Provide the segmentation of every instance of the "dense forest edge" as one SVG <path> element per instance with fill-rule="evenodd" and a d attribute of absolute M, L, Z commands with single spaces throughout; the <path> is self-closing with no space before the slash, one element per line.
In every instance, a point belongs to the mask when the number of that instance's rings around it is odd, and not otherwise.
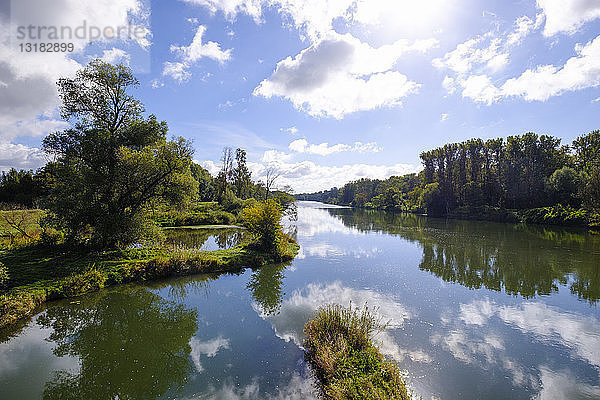
<path fill-rule="evenodd" d="M 35 312 L 47 300 L 77 297 L 112 285 L 202 273 L 238 273 L 247 266 L 252 268 L 293 260 L 299 249 L 294 238 L 284 232 L 280 219 L 295 212 L 294 198 L 285 190 L 277 190 L 275 186 L 278 175 L 269 170 L 264 181 L 254 181 L 247 167 L 245 149 L 224 148 L 220 172 L 215 178 L 205 169 L 193 162 L 193 149 L 190 142 L 181 137 L 167 139 L 168 125 L 153 115 L 146 115 L 144 105 L 130 93 L 139 83 L 128 67 L 94 60 L 72 78 L 60 79 L 57 84 L 62 103 L 61 116 L 71 127 L 44 137 L 43 149 L 51 161 L 36 171 L 10 170 L 0 175 L 0 328 L 6 327 Z M 210 228 L 234 227 L 245 230 L 244 240 L 231 248 L 209 251 L 175 245 L 166 241 L 167 229 L 187 226 Z"/>
<path fill-rule="evenodd" d="M 354 207 L 426 214 L 430 216 L 503 222 L 517 222 L 585 227 L 596 229 L 600 228 L 600 130 L 576 138 L 570 145 L 561 145 L 561 139 L 550 136 L 532 133 L 489 140 L 473 139 L 464 142 L 449 144 L 420 154 L 423 170 L 417 174 L 394 176 L 384 180 L 363 178 L 329 190 L 295 195 L 295 199 L 314 201 Z"/>

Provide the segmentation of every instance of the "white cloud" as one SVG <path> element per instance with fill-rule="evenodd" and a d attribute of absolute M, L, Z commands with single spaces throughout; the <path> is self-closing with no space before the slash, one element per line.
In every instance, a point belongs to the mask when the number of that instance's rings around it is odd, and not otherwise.
<path fill-rule="evenodd" d="M 21 144 L 5 143 L 0 143 L 0 171 L 5 171 L 11 168 L 20 169 L 36 169 L 42 166 L 46 163 L 46 158 L 44 153 L 41 149 L 27 146 Z"/>
<path fill-rule="evenodd" d="M 206 27 L 202 25 L 198 27 L 192 42 L 187 46 L 177 46 L 171 45 L 170 50 L 178 56 L 179 61 L 173 62 L 164 62 L 163 75 L 169 76 L 178 81 L 182 82 L 190 78 L 191 74 L 189 70 L 196 62 L 203 58 L 209 58 L 223 64 L 231 58 L 232 49 L 222 50 L 220 44 L 212 41 L 205 43 L 201 40 L 206 32 Z"/>
<path fill-rule="evenodd" d="M 462 96 L 470 98 L 476 102 L 483 103 L 490 105 L 499 99 L 502 95 L 501 91 L 493 84 L 489 76 L 485 75 L 472 75 L 459 83 L 463 86 Z"/>
<path fill-rule="evenodd" d="M 250 16 L 258 23 L 260 23 L 262 19 L 262 5 L 267 2 L 263 0 L 184 0 L 184 1 L 206 7 L 213 13 L 221 10 L 229 20 L 234 20 L 239 12 Z"/>
<path fill-rule="evenodd" d="M 145 49 L 150 43 L 151 33 L 148 28 L 147 11 L 140 0 L 98 0 L 82 6 L 79 0 L 57 0 L 50 2 L 43 0 L 20 0 L 11 2 L 11 16 L 0 14 L 0 88 L 2 92 L 0 100 L 0 168 L 37 168 L 45 163 L 44 155 L 40 149 L 10 142 L 17 137 L 30 136 L 40 136 L 67 127 L 66 123 L 54 119 L 59 102 L 56 82 L 58 78 L 71 76 L 83 66 L 73 59 L 71 55 L 88 57 L 85 52 L 92 41 L 91 37 L 81 38 L 73 37 L 64 41 L 74 43 L 74 53 L 52 52 L 19 52 L 16 28 L 20 26 L 45 26 L 68 27 L 74 30 L 85 22 L 87 27 L 95 27 L 102 30 L 108 27 L 115 28 L 134 25 L 143 30 L 143 37 L 122 37 L 112 40 L 102 37 L 94 40 L 102 45 L 114 44 L 110 50 L 104 51 L 103 56 L 110 61 L 127 53 L 113 46 L 115 44 L 135 41 Z M 40 40 L 32 39 L 34 43 Z"/>
<path fill-rule="evenodd" d="M 255 89 L 254 94 L 266 97 L 282 97 L 291 101 L 295 107 L 314 116 L 329 116 L 340 119 L 346 114 L 383 107 L 399 106 L 403 98 L 416 92 L 420 85 L 411 81 L 404 75 L 391 69 L 402 55 L 410 51 L 423 52 L 437 44 L 436 40 L 418 41 L 411 44 L 405 40 L 400 40 L 392 44 L 374 48 L 349 34 L 341 35 L 331 31 L 323 39 L 319 40 L 293 58 L 289 57 L 279 62 L 275 71 L 270 78 L 266 79 Z"/>
<path fill-rule="evenodd" d="M 534 30 L 539 29 L 543 20 L 543 15 L 538 13 L 534 22 L 529 16 L 523 16 L 519 18 L 515 21 L 515 30 L 509 34 L 507 40 L 507 44 L 512 46 L 520 44 L 524 38 L 530 34 Z"/>
<path fill-rule="evenodd" d="M 158 79 L 153 79 L 151 82 L 151 86 L 153 89 L 157 89 L 158 88 L 164 87 L 164 82 Z"/>
<path fill-rule="evenodd" d="M 433 65 L 438 68 L 447 68 L 459 74 L 468 74 L 475 66 L 482 66 L 495 72 L 508 63 L 508 52 L 504 49 L 502 39 L 494 36 L 491 32 L 486 34 L 466 41 L 458 45 L 455 50 L 449 52 L 442 58 L 437 58 L 432 61 Z M 481 48 L 481 44 L 489 42 L 487 46 Z"/>
<path fill-rule="evenodd" d="M 424 0 L 417 5 L 407 2 L 402 2 L 394 0 L 249 0 L 184 0 L 184 1 L 206 7 L 213 13 L 220 11 L 230 20 L 234 20 L 238 14 L 245 14 L 249 16 L 257 23 L 261 23 L 263 19 L 263 10 L 267 8 L 278 12 L 284 17 L 284 21 L 299 30 L 312 41 L 319 39 L 326 33 L 332 30 L 335 21 L 343 21 L 350 25 L 361 25 L 370 30 L 383 29 L 400 25 L 413 27 L 434 26 L 447 16 L 449 4 L 446 0 Z"/>
<path fill-rule="evenodd" d="M 450 115 L 446 113 L 442 113 L 440 119 L 441 122 L 443 122 L 447 120 L 448 120 L 449 116 Z"/>
<path fill-rule="evenodd" d="M 103 51 L 103 56 L 100 58 L 105 61 L 112 64 L 119 64 L 130 65 L 130 55 L 124 50 L 113 47 L 112 49 Z"/>
<path fill-rule="evenodd" d="M 288 133 L 292 135 L 296 135 L 299 131 L 297 127 L 295 126 L 291 126 L 293 127 L 285 128 L 280 128 L 281 131 L 284 132 Z"/>
<path fill-rule="evenodd" d="M 289 148 L 292 151 L 300 153 L 315 154 L 324 156 L 340 152 L 378 152 L 382 150 L 375 142 L 365 143 L 359 142 L 355 142 L 353 146 L 345 144 L 337 144 L 330 146 L 326 143 L 317 144 L 310 144 L 304 139 L 299 139 L 290 143 Z"/>
<path fill-rule="evenodd" d="M 275 150 L 268 150 L 266 151 L 265 151 L 261 160 L 261 161 L 265 163 L 284 162 L 291 160 L 292 156 L 291 154 L 286 153 Z"/>
<path fill-rule="evenodd" d="M 600 102 L 600 97 L 594 99 L 593 98 L 592 103 L 595 103 Z"/>
<path fill-rule="evenodd" d="M 455 78 L 445 77 L 443 84 L 450 94 L 458 88 L 462 88 L 462 96 L 488 105 L 511 96 L 520 97 L 528 101 L 545 101 L 551 97 L 558 96 L 570 91 L 580 90 L 600 86 L 600 35 L 593 40 L 584 45 L 579 44 L 575 46 L 576 55 L 567 60 L 563 66 L 541 65 L 533 69 L 528 69 L 518 77 L 509 79 L 501 85 L 496 85 L 488 75 L 484 74 L 459 75 Z"/>
<path fill-rule="evenodd" d="M 537 7 L 543 11 L 545 18 L 544 35 L 548 37 L 560 33 L 564 33 L 571 34 L 577 31 L 585 23 L 600 18 L 600 2 L 592 0 L 537 0 Z"/>
<path fill-rule="evenodd" d="M 551 65 L 538 66 L 535 70 L 529 69 L 517 78 L 510 79 L 503 84 L 502 91 L 504 96 L 520 96 L 529 101 L 537 100 L 544 101 L 550 97 L 559 95 L 565 92 L 583 89 L 600 85 L 600 35 L 585 45 L 576 45 L 575 50 L 577 55 L 567 60 L 561 68 Z"/>
<path fill-rule="evenodd" d="M 267 166 L 273 168 L 280 175 L 276 182 L 276 186 L 282 187 L 288 185 L 292 187 L 296 193 L 312 192 L 341 186 L 348 182 L 362 178 L 385 179 L 393 175 L 401 175 L 418 172 L 421 167 L 408 164 L 382 165 L 360 164 L 350 164 L 339 166 L 329 166 L 319 165 L 310 161 L 303 161 L 295 163 L 289 162 L 288 153 L 276 152 L 269 155 L 266 159 L 271 159 Z M 254 179 L 263 179 L 267 167 L 263 163 L 248 163 Z"/>

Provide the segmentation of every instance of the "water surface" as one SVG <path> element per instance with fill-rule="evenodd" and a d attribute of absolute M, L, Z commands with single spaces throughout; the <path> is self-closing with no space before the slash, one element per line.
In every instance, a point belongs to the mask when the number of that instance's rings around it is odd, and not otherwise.
<path fill-rule="evenodd" d="M 375 308 L 389 328 L 377 337 L 384 353 L 398 363 L 414 393 L 424 399 L 600 399 L 600 237 L 579 231 L 508 224 L 432 219 L 421 216 L 327 207 L 316 203 L 301 202 L 297 220 L 292 226 L 302 250 L 290 265 L 275 265 L 237 275 L 185 277 L 145 286 L 132 285 L 115 288 L 72 301 L 56 302 L 12 332 L 5 332 L 0 345 L 0 385 L 3 399 L 45 398 L 308 399 L 315 397 L 314 384 L 302 356 L 302 326 L 320 305 L 332 302 Z M 203 247 L 202 239 L 181 239 L 184 246 Z"/>

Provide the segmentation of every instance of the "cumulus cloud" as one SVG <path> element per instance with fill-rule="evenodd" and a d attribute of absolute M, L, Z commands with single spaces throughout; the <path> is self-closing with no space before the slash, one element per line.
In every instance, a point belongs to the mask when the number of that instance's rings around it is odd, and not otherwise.
<path fill-rule="evenodd" d="M 579 29 L 587 22 L 600 18 L 600 3 L 596 1 L 584 0 L 537 0 L 537 7 L 542 10 L 545 17 L 544 35 L 548 37 L 560 33 L 572 34 Z"/>
<path fill-rule="evenodd" d="M 282 97 L 291 101 L 295 107 L 314 116 L 329 116 L 340 119 L 348 113 L 400 105 L 403 98 L 416 92 L 420 85 L 411 81 L 404 75 L 391 69 L 405 52 L 416 51 L 423 52 L 437 44 L 436 40 L 418 41 L 411 44 L 406 40 L 400 40 L 392 44 L 374 48 L 349 34 L 341 35 L 332 31 L 324 38 L 317 41 L 294 57 L 289 57 L 279 62 L 275 71 L 270 78 L 266 79 L 255 89 L 254 94 L 266 97 Z"/>
<path fill-rule="evenodd" d="M 5 171 L 11 168 L 20 169 L 36 169 L 42 166 L 46 163 L 45 153 L 40 148 L 30 147 L 21 144 L 7 143 L 0 143 L 0 171 Z"/>
<path fill-rule="evenodd" d="M 576 56 L 572 57 L 560 68 L 552 65 L 539 66 L 534 69 L 529 69 L 517 78 L 510 79 L 503 84 L 502 91 L 504 96 L 520 96 L 529 101 L 537 100 L 542 102 L 550 97 L 559 95 L 569 91 L 573 91 L 600 85 L 600 35 L 585 45 L 575 46 Z"/>
<path fill-rule="evenodd" d="M 491 104 L 503 98 L 514 96 L 523 98 L 528 101 L 545 101 L 551 97 L 561 95 L 566 92 L 579 90 L 592 87 L 600 86 L 600 35 L 585 45 L 576 45 L 575 50 L 577 55 L 567 60 L 563 66 L 545 65 L 539 66 L 534 69 L 528 69 L 518 77 L 509 79 L 499 87 L 494 84 L 488 75 L 473 75 L 459 82 L 463 89 L 462 93 L 463 97 L 467 97 L 477 102 Z"/>
<path fill-rule="evenodd" d="M 315 154 L 324 156 L 340 152 L 378 152 L 383 149 L 374 142 L 365 143 L 359 142 L 355 142 L 353 146 L 345 144 L 337 144 L 330 146 L 326 143 L 322 143 L 317 145 L 308 143 L 306 139 L 299 139 L 290 143 L 289 148 L 292 151 L 300 153 Z"/>
<path fill-rule="evenodd" d="M 263 157 L 264 160 L 271 160 L 266 165 L 262 163 L 247 163 L 255 179 L 264 179 L 267 167 L 272 169 L 280 175 L 275 185 L 281 187 L 289 185 L 298 193 L 322 190 L 340 186 L 350 181 L 368 177 L 374 179 L 386 179 L 393 175 L 401 175 L 418 172 L 421 167 L 408 164 L 381 165 L 363 164 L 350 164 L 339 166 L 328 166 L 320 165 L 310 161 L 291 162 L 288 154 L 280 152 L 269 152 L 268 157 Z"/>
<path fill-rule="evenodd" d="M 456 77 L 446 76 L 442 84 L 451 95 L 457 90 L 461 90 L 462 96 L 479 103 L 491 104 L 507 97 L 519 97 L 529 101 L 545 101 L 551 97 L 564 94 L 562 93 L 600 86 L 600 36 L 585 44 L 576 44 L 575 49 L 576 55 L 568 59 L 562 66 L 548 65 L 540 65 L 535 68 L 526 70 L 520 76 L 508 79 L 502 84 L 496 84 L 487 73 L 473 73 L 473 60 L 488 62 L 493 59 L 487 52 L 472 51 L 475 41 L 466 42 L 458 46 L 457 50 L 448 54 L 442 59 L 434 59 L 434 66 L 451 68 L 457 73 Z"/>
<path fill-rule="evenodd" d="M 203 37 L 206 32 L 206 26 L 199 26 L 191 43 L 187 46 L 179 46 L 171 45 L 170 51 L 178 56 L 179 61 L 171 62 L 165 62 L 163 68 L 163 75 L 169 76 L 178 81 L 182 82 L 190 78 L 191 74 L 189 71 L 192 66 L 202 58 L 208 58 L 223 64 L 231 58 L 231 49 L 222 50 L 219 43 L 211 41 L 203 44 Z"/>
<path fill-rule="evenodd" d="M 447 68 L 459 74 L 467 74 L 476 66 L 483 66 L 494 71 L 498 70 L 508 62 L 508 53 L 503 47 L 503 39 L 496 37 L 491 33 L 490 33 L 468 40 L 458 45 L 455 50 L 449 52 L 442 58 L 437 58 L 432 61 L 433 65 L 438 68 Z M 480 46 L 485 43 L 489 43 L 484 47 Z"/>
<path fill-rule="evenodd" d="M 91 2 L 83 8 L 79 0 L 58 0 L 50 2 L 43 0 L 20 0 L 11 2 L 11 16 L 0 13 L 0 123 L 0 143 L 2 154 L 2 168 L 12 167 L 19 168 L 36 168 L 45 162 L 39 149 L 11 143 L 16 137 L 31 136 L 40 136 L 65 127 L 65 123 L 54 119 L 59 102 L 56 82 L 58 78 L 71 76 L 82 67 L 72 56 L 87 58 L 86 51 L 91 42 L 98 43 L 102 46 L 113 45 L 110 49 L 103 52 L 102 57 L 111 62 L 127 58 L 127 53 L 114 46 L 115 44 L 138 45 L 145 49 L 150 45 L 151 32 L 148 28 L 147 12 L 141 0 L 100 0 Z M 94 38 L 89 34 L 84 37 L 73 37 L 64 40 L 74 44 L 74 54 L 66 52 L 21 52 L 18 47 L 17 30 L 19 26 L 43 26 L 66 27 L 73 30 L 85 23 L 88 28 L 94 27 L 102 31 L 106 28 L 137 26 L 142 34 L 134 36 L 121 35 L 113 38 L 103 36 Z M 29 42 L 41 42 L 45 37 L 43 33 L 40 38 L 35 31 L 33 37 L 25 36 Z"/>

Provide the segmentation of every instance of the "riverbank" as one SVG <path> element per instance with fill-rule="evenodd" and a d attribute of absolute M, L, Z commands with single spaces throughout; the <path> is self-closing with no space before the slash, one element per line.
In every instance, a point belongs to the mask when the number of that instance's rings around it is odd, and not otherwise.
<path fill-rule="evenodd" d="M 593 231 L 600 231 L 600 214 L 588 211 L 584 209 L 577 209 L 559 204 L 555 206 L 520 210 L 487 206 L 471 207 L 460 207 L 444 215 L 437 217 L 461 220 L 486 221 L 495 222 L 518 223 L 541 225 L 584 228 Z M 416 211 L 397 209 L 378 208 L 365 206 L 363 207 L 351 207 L 353 208 L 369 210 L 390 211 L 425 215 L 422 210 Z"/>
<path fill-rule="evenodd" d="M 77 297 L 110 286 L 124 283 L 150 281 L 175 276 L 181 276 L 205 273 L 236 273 L 247 267 L 259 267 L 269 264 L 293 260 L 299 249 L 294 239 L 285 235 L 279 255 L 254 249 L 253 243 L 244 243 L 229 249 L 210 251 L 200 251 L 193 249 L 151 247 L 91 253 L 72 251 L 61 245 L 51 248 L 40 246 L 29 246 L 0 252 L 0 260 L 7 268 L 11 281 L 18 282 L 18 286 L 13 286 L 0 295 L 0 328 L 8 326 L 33 313 L 44 302 L 57 299 Z"/>
<path fill-rule="evenodd" d="M 306 338 L 304 343 L 307 357 L 320 383 L 323 398 L 339 400 L 351 399 L 404 400 L 410 399 L 405 384 L 402 379 L 397 365 L 386 360 L 375 344 L 372 336 L 386 328 L 366 309 L 361 311 L 335 304 L 325 306 L 319 309 L 314 318 L 306 323 L 304 331 Z"/>

